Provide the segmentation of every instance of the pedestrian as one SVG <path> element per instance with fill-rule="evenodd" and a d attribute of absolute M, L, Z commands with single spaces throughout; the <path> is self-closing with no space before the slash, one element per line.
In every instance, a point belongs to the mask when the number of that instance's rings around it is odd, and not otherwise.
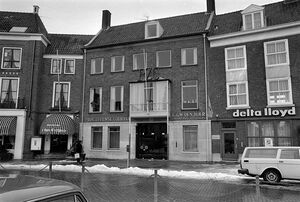
<path fill-rule="evenodd" d="M 84 161 L 84 156 L 83 147 L 80 140 L 77 140 L 75 144 L 74 149 L 75 154 L 74 155 L 76 156 L 74 156 L 78 163 L 80 163 L 83 159 Z"/>

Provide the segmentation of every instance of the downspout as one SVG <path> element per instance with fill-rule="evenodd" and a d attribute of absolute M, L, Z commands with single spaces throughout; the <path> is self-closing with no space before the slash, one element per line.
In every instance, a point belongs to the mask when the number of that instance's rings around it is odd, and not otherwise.
<path fill-rule="evenodd" d="M 33 91 L 32 93 L 33 89 L 33 82 L 34 72 L 35 66 L 34 62 L 35 64 L 35 60 L 36 50 L 35 52 L 36 46 L 36 41 L 33 41 L 34 45 L 33 44 L 33 49 L 32 53 L 33 51 L 32 64 L 31 78 L 30 87 L 30 91 L 29 102 L 28 117 L 31 117 L 32 105 L 32 97 Z"/>
<path fill-rule="evenodd" d="M 82 99 L 81 114 L 81 125 L 80 130 L 81 128 L 80 136 L 81 134 L 81 139 L 83 142 L 83 133 L 84 129 L 83 129 L 84 113 L 85 97 L 85 90 L 86 74 L 86 60 L 87 62 L 86 55 L 86 49 L 84 49 L 84 62 L 83 69 L 84 67 L 83 74 L 83 78 L 82 93 Z"/>

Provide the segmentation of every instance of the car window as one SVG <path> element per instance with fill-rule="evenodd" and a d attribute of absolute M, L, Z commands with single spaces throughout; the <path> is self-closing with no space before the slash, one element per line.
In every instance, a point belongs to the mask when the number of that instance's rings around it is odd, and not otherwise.
<path fill-rule="evenodd" d="M 300 159 L 299 150 L 300 149 L 285 149 L 281 151 L 280 159 Z"/>
<path fill-rule="evenodd" d="M 248 149 L 245 155 L 245 158 L 276 158 L 277 154 L 277 149 Z"/>
<path fill-rule="evenodd" d="M 58 197 L 60 198 L 51 199 L 49 202 L 74 202 L 74 195 L 67 195 L 69 196 Z"/>

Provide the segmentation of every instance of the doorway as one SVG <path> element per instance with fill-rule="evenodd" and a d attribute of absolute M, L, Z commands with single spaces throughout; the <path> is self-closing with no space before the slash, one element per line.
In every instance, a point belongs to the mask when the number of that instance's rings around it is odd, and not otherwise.
<path fill-rule="evenodd" d="M 65 153 L 67 151 L 68 135 L 51 135 L 50 152 L 53 153 Z"/>
<path fill-rule="evenodd" d="M 225 131 L 227 132 L 223 132 L 223 152 L 223 160 L 237 160 L 238 156 L 237 151 L 236 134 L 234 131 Z"/>
<path fill-rule="evenodd" d="M 167 148 L 168 143 L 167 130 L 167 124 L 165 123 L 138 123 L 136 129 L 136 158 L 141 159 L 168 159 Z"/>

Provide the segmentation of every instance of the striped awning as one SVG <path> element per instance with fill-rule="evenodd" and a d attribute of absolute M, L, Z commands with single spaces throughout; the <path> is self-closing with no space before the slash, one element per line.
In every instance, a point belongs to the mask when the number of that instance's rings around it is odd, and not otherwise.
<path fill-rule="evenodd" d="M 15 135 L 16 133 L 16 127 L 17 121 L 17 117 L 5 116 L 0 116 L 0 135 Z"/>
<path fill-rule="evenodd" d="M 73 135 L 76 131 L 76 124 L 74 120 L 72 118 L 65 114 L 52 114 L 45 118 L 45 119 L 42 123 L 40 129 L 40 134 L 45 135 Z"/>

